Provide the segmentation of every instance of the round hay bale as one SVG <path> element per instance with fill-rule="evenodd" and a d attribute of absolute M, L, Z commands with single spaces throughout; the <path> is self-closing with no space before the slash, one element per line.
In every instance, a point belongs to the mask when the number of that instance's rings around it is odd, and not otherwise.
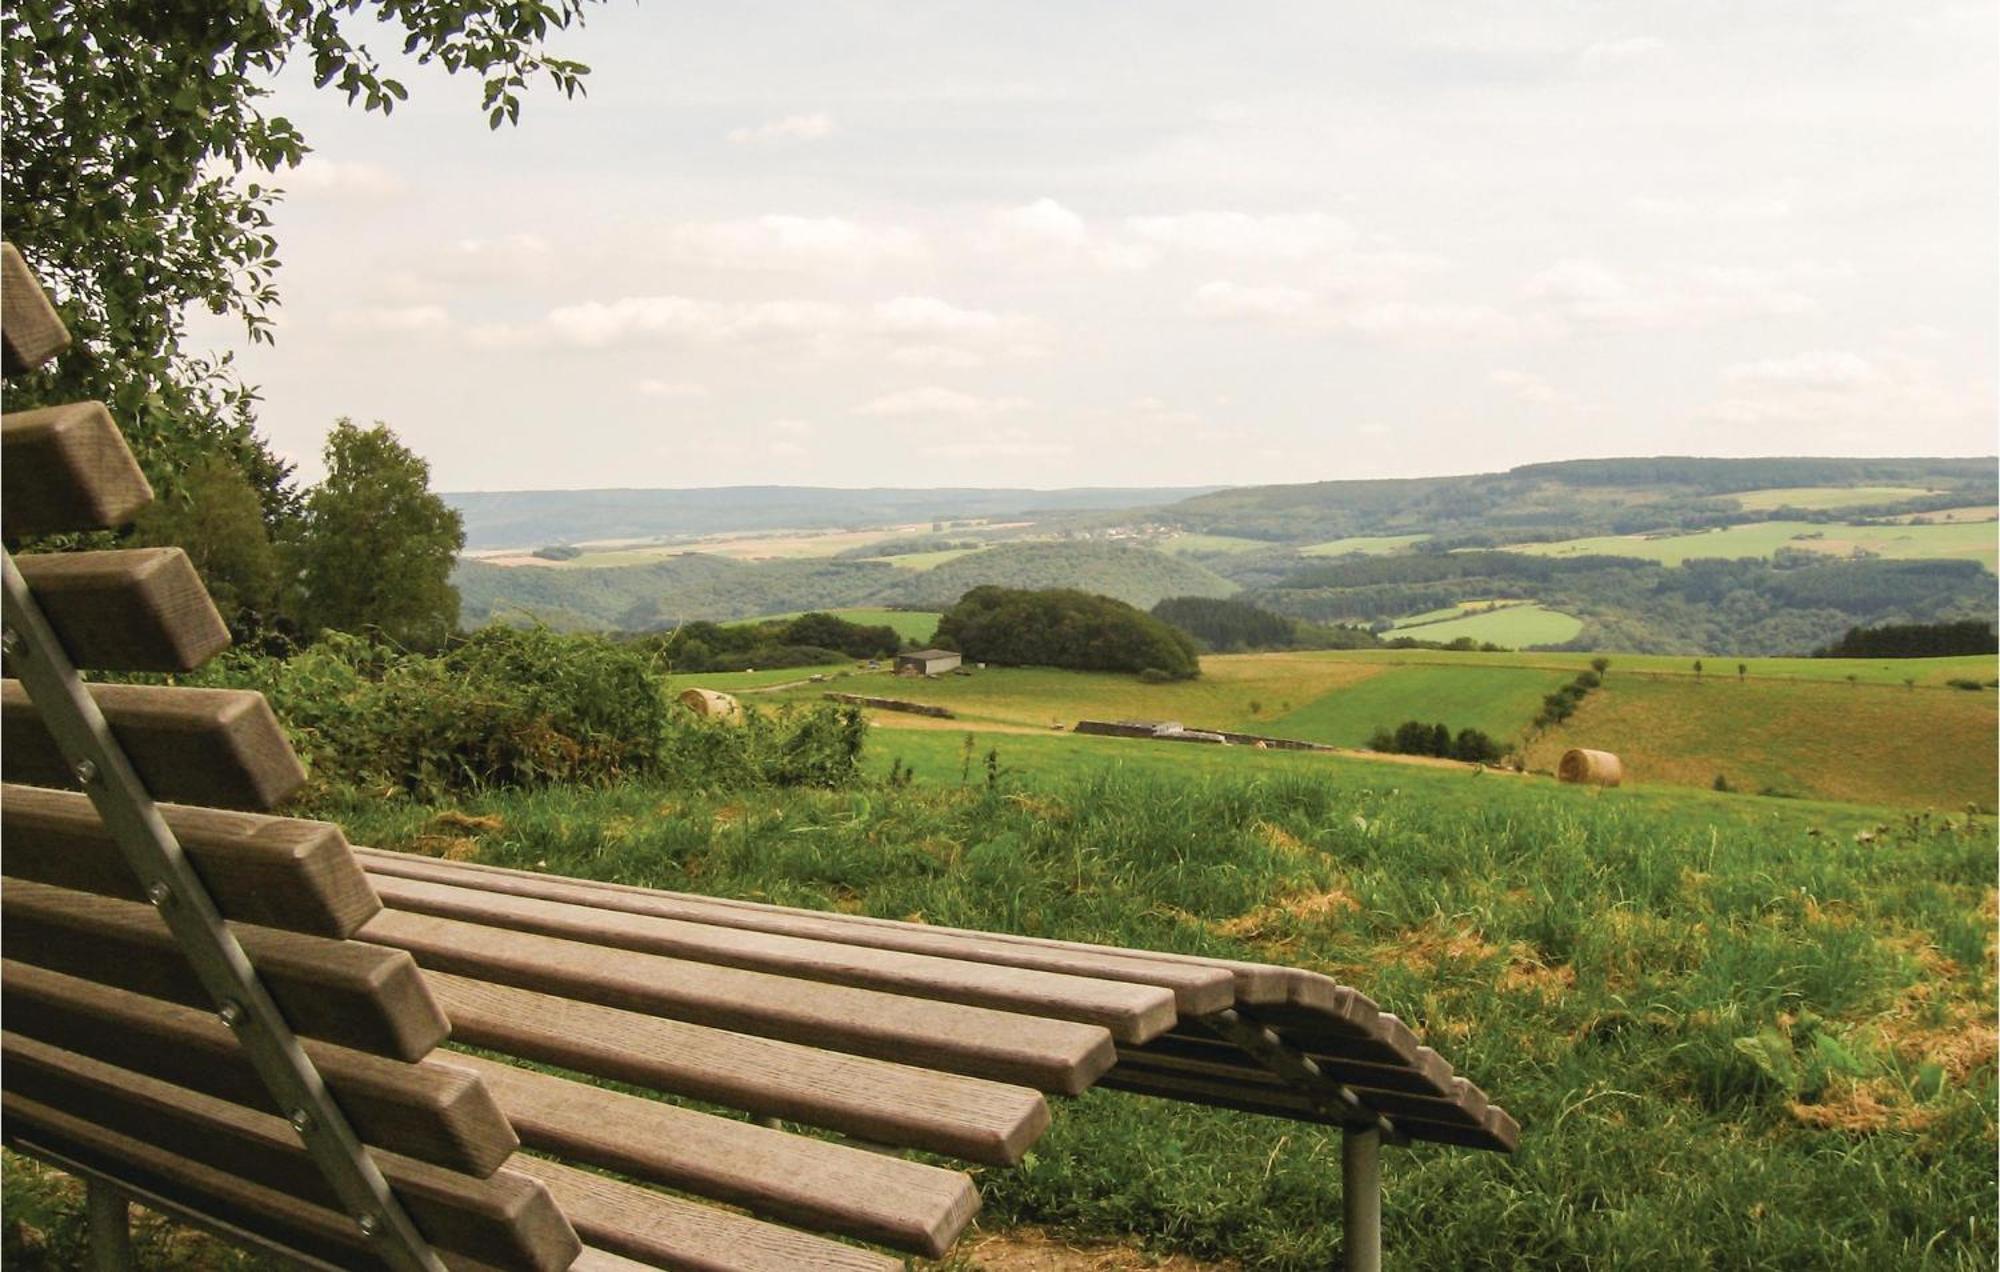
<path fill-rule="evenodd" d="M 1561 756 L 1558 768 L 1558 779 L 1564 783 L 1589 784 L 1610 787 L 1620 786 L 1623 778 L 1623 767 L 1619 757 L 1610 752 L 1584 749 L 1570 749 Z"/>
<path fill-rule="evenodd" d="M 728 721 L 741 720 L 742 709 L 737 699 L 724 693 L 700 688 L 689 688 L 678 694 L 678 701 L 700 717 Z"/>

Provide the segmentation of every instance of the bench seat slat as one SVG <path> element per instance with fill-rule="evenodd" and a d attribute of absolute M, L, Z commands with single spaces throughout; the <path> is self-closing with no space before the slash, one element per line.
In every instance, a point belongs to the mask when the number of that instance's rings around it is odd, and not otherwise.
<path fill-rule="evenodd" d="M 10 377 L 34 369 L 69 347 L 70 335 L 30 269 L 12 243 L 0 244 L 0 350 L 0 370 Z"/>
<path fill-rule="evenodd" d="M 863 1140 L 927 1150 L 989 1165 L 1014 1166 L 1048 1127 L 1050 1114 L 1042 1096 L 1033 1090 L 688 1024 L 442 973 L 426 973 L 426 980 L 450 1017 L 457 1042 L 684 1097 L 832 1130 Z"/>
<path fill-rule="evenodd" d="M 1307 1053 L 1331 1079 L 1356 1085 L 1449 1099 L 1455 1091 L 1453 1066 L 1429 1047 L 1420 1047 L 1410 1065 L 1367 1062 L 1320 1052 Z M 1192 1059 L 1247 1065 L 1252 1063 L 1240 1048 L 1219 1038 L 1177 1030 L 1137 1048 L 1121 1048 L 1121 1064 L 1128 1054 L 1182 1056 Z"/>
<path fill-rule="evenodd" d="M 375 875 L 391 875 L 723 927 L 1096 979 L 1160 986 L 1174 991 L 1181 1014 L 1205 1014 L 1231 1006 L 1237 994 L 1227 969 L 1174 961 L 1146 952 L 1024 938 L 767 905 L 588 880 L 563 878 L 475 863 L 448 863 L 378 849 L 356 848 L 364 869 Z M 1268 982 L 1281 995 L 1282 969 L 1268 968 L 1257 984 Z"/>
<path fill-rule="evenodd" d="M 153 492 L 104 404 L 85 402 L 7 413 L 0 417 L 0 529 L 10 540 L 32 535 L 115 528 L 129 523 L 153 499 Z"/>
<path fill-rule="evenodd" d="M 1364 1106 L 1393 1120 L 1408 1117 L 1480 1127 L 1489 1104 L 1483 1092 L 1461 1079 L 1455 1079 L 1455 1087 L 1443 1096 L 1421 1095 L 1354 1084 L 1347 1084 Z M 1255 1088 L 1288 1089 L 1283 1080 L 1239 1053 L 1238 1058 L 1221 1061 L 1134 1052 L 1121 1053 L 1120 1065 L 1128 1070 L 1210 1077 Z"/>
<path fill-rule="evenodd" d="M 149 1142 L 166 1151 L 261 1182 L 323 1207 L 336 1204 L 334 1195 L 287 1121 L 12 1034 L 1 1034 L 10 1090 L 51 1107 L 86 1111 L 88 1120 L 118 1134 Z M 559 1272 L 573 1261 L 582 1246 L 545 1188 L 526 1175 L 504 1169 L 482 1180 L 379 1150 L 372 1156 L 428 1242 L 485 1264 L 531 1272 Z"/>
<path fill-rule="evenodd" d="M 1116 1059 L 1109 1033 L 1103 1028 L 744 971 L 388 909 L 364 926 L 359 938 L 410 952 L 426 970 L 451 972 L 650 1014 L 798 1043 L 1072 1094 L 1087 1088 Z"/>
<path fill-rule="evenodd" d="M 517 1169 L 546 1185 L 579 1234 L 599 1247 L 663 1267 L 720 1272 L 902 1272 L 903 1260 L 791 1229 L 783 1228 L 543 1159 L 522 1158 Z"/>
<path fill-rule="evenodd" d="M 449 1026 L 409 954 L 355 941 L 337 941 L 240 924 L 229 925 L 287 1020 L 300 1034 L 403 1060 L 420 1059 L 446 1038 Z M 151 997 L 203 1008 L 214 1006 L 160 917 L 150 906 L 16 880 L 0 891 L 0 953 L 13 959 Z"/>
<path fill-rule="evenodd" d="M 373 888 L 357 864 L 340 828 L 330 823 L 163 803 L 158 808 L 224 917 L 261 926 L 337 938 L 347 938 L 383 907 Z M 6 845 L 0 868 L 11 877 L 131 900 L 143 899 L 137 880 L 89 799 L 81 793 L 10 784 L 0 787 L 0 829 Z"/>
<path fill-rule="evenodd" d="M 0 1009 L 10 1030 L 53 1046 L 268 1113 L 279 1113 L 232 1032 L 213 1013 L 138 995 L 11 960 L 0 961 Z M 521 1143 L 490 1090 L 454 1056 L 447 1064 L 436 1055 L 413 1065 L 305 1038 L 302 1046 L 363 1143 L 484 1178 L 500 1167 Z"/>
<path fill-rule="evenodd" d="M 468 1055 L 453 1058 L 480 1077 L 529 1147 L 555 1156 L 735 1205 L 763 1217 L 888 1245 L 932 1258 L 942 1256 L 979 1207 L 977 1190 L 965 1174 L 844 1145 L 791 1134 Z"/>
<path fill-rule="evenodd" d="M 251 691 L 120 684 L 93 684 L 87 687 L 144 784 L 156 799 L 261 812 L 280 805 L 304 783 L 305 773 L 263 695 Z M 9 781 L 67 789 L 76 788 L 75 776 L 42 722 L 40 713 L 18 681 L 9 679 L 0 685 L 0 775 Z"/>
<path fill-rule="evenodd" d="M 815 981 L 1100 1025 L 1121 1043 L 1140 1043 L 1171 1028 L 1176 1018 L 1173 995 L 1163 988 L 996 966 L 675 920 L 390 876 L 376 876 L 375 889 L 390 908 L 560 937 L 606 946 Z"/>
<path fill-rule="evenodd" d="M 186 552 L 176 546 L 117 550 L 25 555 L 17 559 L 18 568 L 73 664 L 83 668 L 126 671 L 179 672 L 193 670 L 230 645 L 230 634 Z"/>

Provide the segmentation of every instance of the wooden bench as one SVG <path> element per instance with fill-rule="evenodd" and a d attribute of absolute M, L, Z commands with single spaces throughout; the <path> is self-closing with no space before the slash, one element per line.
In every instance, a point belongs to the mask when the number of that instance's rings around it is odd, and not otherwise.
<path fill-rule="evenodd" d="M 351 847 L 337 826 L 272 815 L 303 778 L 278 722 L 256 693 L 81 682 L 74 669 L 187 671 L 225 647 L 227 635 L 185 555 L 171 548 L 6 557 L 6 683 L 0 687 L 0 813 L 6 844 L 0 935 L 5 1142 L 89 1180 L 95 1259 L 121 1267 L 127 1198 L 318 1267 L 883 1269 L 947 1251 L 978 1209 L 967 1173 L 871 1149 L 913 1150 L 988 1167 L 1016 1165 L 1050 1124 L 1050 1101 L 1098 1086 L 1324 1124 L 1343 1130 L 1347 1266 L 1379 1265 L 1379 1146 L 1418 1140 L 1510 1152 L 1515 1122 L 1363 993 L 1298 969 L 949 929 L 592 882 Z M 120 526 L 151 494 L 105 409 L 87 404 L 6 415 L 0 463 L 8 537 Z M 1 330 L 9 372 L 30 368 L 63 347 L 60 323 L 9 246 Z"/>

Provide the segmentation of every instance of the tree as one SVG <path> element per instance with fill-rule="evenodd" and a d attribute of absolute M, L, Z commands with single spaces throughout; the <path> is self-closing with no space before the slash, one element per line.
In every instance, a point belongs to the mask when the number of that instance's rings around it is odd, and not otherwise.
<path fill-rule="evenodd" d="M 276 619 L 280 589 L 280 560 L 266 529 L 257 490 L 228 456 L 212 455 L 198 459 L 186 473 L 179 490 L 157 500 L 140 515 L 135 534 L 141 544 L 178 546 L 185 550 L 238 643 L 253 639 Z"/>
<path fill-rule="evenodd" d="M 1601 678 L 1606 672 L 1610 664 L 1610 658 L 1602 656 L 1592 657 L 1589 665 Z"/>
<path fill-rule="evenodd" d="M 278 255 L 270 217 L 282 194 L 269 175 L 297 165 L 309 149 L 291 122 L 262 112 L 267 83 L 286 61 L 310 58 L 317 83 L 386 116 L 407 92 L 354 37 L 369 15 L 415 60 L 478 75 L 490 126 L 516 119 L 527 81 L 544 76 L 573 96 L 588 68 L 547 54 L 545 38 L 581 19 L 584 0 L 211 0 L 201 3 L 133 3 L 129 0 L 10 0 L 0 12 L 7 171 L 0 204 L 7 234 L 48 287 L 77 343 L 49 368 L 8 383 L 10 409 L 91 398 L 107 401 L 158 492 L 170 495 L 200 455 L 225 454 L 256 488 L 267 524 L 275 529 L 294 521 L 299 510 L 286 465 L 253 432 L 254 391 L 241 383 L 228 359 L 206 359 L 183 351 L 184 314 L 192 304 L 242 319 L 253 342 L 271 340 Z"/>
<path fill-rule="evenodd" d="M 441 645 L 457 628 L 459 597 L 449 578 L 464 537 L 461 516 L 428 490 L 429 464 L 401 445 L 385 424 L 364 430 L 343 417 L 330 434 L 323 453 L 328 474 L 305 498 L 303 531 L 299 544 L 299 624 L 310 638 L 328 629 L 374 634 L 408 647 L 427 649 Z"/>
<path fill-rule="evenodd" d="M 1744 680 L 1747 676 L 1747 664 L 1739 662 L 1736 669 L 1737 669 L 1740 681 Z"/>
<path fill-rule="evenodd" d="M 1694 674 L 1697 679 L 1701 677 L 1703 670 L 1703 664 L 1701 660 L 1697 659 L 1693 662 L 1692 667 Z"/>

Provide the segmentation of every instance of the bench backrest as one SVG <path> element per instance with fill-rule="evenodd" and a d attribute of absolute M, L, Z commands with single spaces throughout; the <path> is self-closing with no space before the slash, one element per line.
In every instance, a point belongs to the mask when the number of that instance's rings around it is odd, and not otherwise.
<path fill-rule="evenodd" d="M 0 932 L 4 1131 L 9 1144 L 222 1221 L 301 1254 L 339 1266 L 570 1268 L 583 1247 L 541 1180 L 506 1167 L 520 1142 L 479 1072 L 432 1057 L 450 1026 L 409 953 L 351 938 L 384 907 L 338 827 L 271 814 L 306 777 L 266 701 L 256 692 L 80 681 L 74 671 L 185 672 L 227 647 L 229 634 L 186 554 L 173 548 L 7 556 L 7 678 L 0 688 L 0 821 L 6 844 Z M 105 407 L 88 402 L 6 414 L 0 432 L 1 505 L 7 538 L 118 528 L 150 501 L 151 490 Z M 0 338 L 9 375 L 32 369 L 68 343 L 59 320 L 11 244 L 0 250 Z M 379 1210 L 355 1201 L 370 1178 L 388 1190 Z M 327 1167 L 344 1149 L 352 1178 Z"/>

